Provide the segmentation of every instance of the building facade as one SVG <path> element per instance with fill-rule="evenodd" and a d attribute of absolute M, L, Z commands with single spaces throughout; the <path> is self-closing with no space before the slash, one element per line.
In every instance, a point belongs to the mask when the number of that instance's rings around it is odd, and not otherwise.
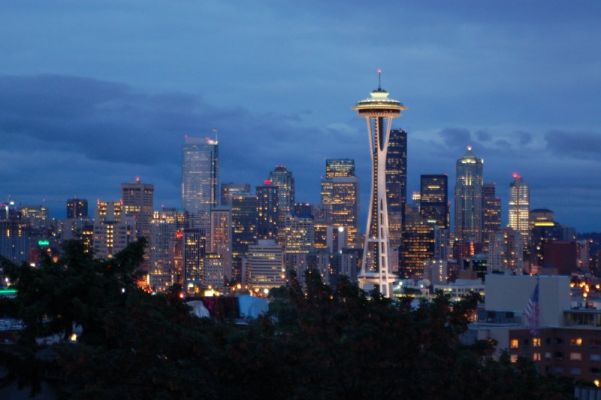
<path fill-rule="evenodd" d="M 483 160 L 478 158 L 473 154 L 472 147 L 468 145 L 466 154 L 456 162 L 455 207 L 455 233 L 458 240 L 465 242 L 482 243 L 482 196 L 483 174 Z"/>

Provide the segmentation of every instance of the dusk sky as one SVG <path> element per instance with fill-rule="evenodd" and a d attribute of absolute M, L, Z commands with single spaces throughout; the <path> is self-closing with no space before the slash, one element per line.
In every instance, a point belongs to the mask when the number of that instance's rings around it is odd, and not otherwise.
<path fill-rule="evenodd" d="M 361 204 L 364 216 L 369 188 L 369 155 L 365 124 L 351 108 L 377 86 L 376 69 L 383 69 L 383 87 L 409 108 L 394 125 L 408 131 L 409 192 L 418 189 L 419 174 L 448 173 L 452 198 L 456 162 L 469 143 L 484 161 L 485 180 L 496 182 L 506 216 L 506 199 L 512 172 L 519 171 L 531 188 L 531 207 L 554 209 L 558 222 L 585 231 L 601 230 L 601 1 L 423 1 L 404 4 L 399 1 L 150 1 L 18 1 L 3 1 L 0 22 L 0 200 L 12 199 L 22 204 L 46 204 L 55 217 L 63 217 L 67 197 L 118 199 L 121 184 L 138 176 L 156 186 L 155 204 L 180 207 L 181 149 L 184 134 L 211 136 L 213 127 L 219 130 L 222 181 L 261 183 L 275 165 L 284 164 L 295 174 L 298 200 L 319 202 L 319 184 L 326 158 L 355 158 L 363 194 Z"/>

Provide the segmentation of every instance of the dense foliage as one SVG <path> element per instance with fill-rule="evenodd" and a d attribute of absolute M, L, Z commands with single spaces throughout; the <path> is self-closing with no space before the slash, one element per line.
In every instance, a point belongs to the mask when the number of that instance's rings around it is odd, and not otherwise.
<path fill-rule="evenodd" d="M 434 399 L 568 399 L 570 387 L 538 375 L 530 362 L 511 364 L 505 359 L 497 362 L 490 359 L 490 344 L 482 343 L 467 347 L 460 343 L 459 336 L 466 328 L 468 315 L 474 310 L 475 298 L 453 306 L 443 296 L 412 311 L 408 304 L 392 302 L 375 294 L 369 299 L 356 287 L 343 279 L 335 290 L 323 284 L 317 274 L 308 274 L 306 291 L 292 278 L 289 287 L 272 290 L 271 314 L 245 326 L 193 317 L 175 294 L 153 296 L 136 288 L 135 274 L 143 253 L 143 243 L 134 244 L 109 261 L 96 261 L 85 255 L 77 242 L 70 242 L 60 260 L 45 259 L 39 268 L 4 265 L 5 271 L 16 284 L 19 296 L 2 302 L 2 312 L 26 323 L 17 344 L 1 346 L 0 360 L 10 371 L 4 383 L 16 380 L 35 389 L 40 382 L 49 382 L 60 398 L 83 399 L 386 399 L 407 398 Z M 54 337 L 54 342 L 44 343 L 39 338 Z M 71 340 L 78 331 L 77 341 Z"/>

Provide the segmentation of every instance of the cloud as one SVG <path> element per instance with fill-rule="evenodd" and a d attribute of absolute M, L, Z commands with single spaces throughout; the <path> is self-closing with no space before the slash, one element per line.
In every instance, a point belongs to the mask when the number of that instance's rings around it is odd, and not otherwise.
<path fill-rule="evenodd" d="M 601 161 L 601 133 L 565 131 L 555 130 L 545 134 L 546 147 L 551 153 L 560 157 L 566 157 L 581 158 Z"/>
<path fill-rule="evenodd" d="M 443 142 L 447 147 L 456 149 L 458 148 L 462 148 L 471 143 L 472 140 L 470 132 L 468 129 L 458 128 L 447 128 L 439 131 L 439 136 L 442 138 Z"/>

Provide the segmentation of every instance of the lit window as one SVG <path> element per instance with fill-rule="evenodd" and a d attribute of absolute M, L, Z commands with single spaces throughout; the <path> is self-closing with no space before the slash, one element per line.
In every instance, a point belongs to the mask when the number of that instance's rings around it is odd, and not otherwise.
<path fill-rule="evenodd" d="M 573 352 L 571 353 L 570 354 L 570 360 L 582 360 L 582 355 L 581 353 Z"/>
<path fill-rule="evenodd" d="M 517 339 L 511 339 L 510 346 L 511 349 L 517 349 L 519 346 L 519 340 Z"/>
<path fill-rule="evenodd" d="M 533 347 L 540 347 L 541 345 L 541 338 L 539 337 L 535 337 L 532 339 L 532 343 Z"/>
<path fill-rule="evenodd" d="M 516 363 L 518 359 L 518 356 L 516 354 L 512 354 L 511 356 L 510 354 L 510 362 L 512 363 Z"/>
<path fill-rule="evenodd" d="M 533 353 L 533 361 L 541 361 L 541 353 Z"/>
<path fill-rule="evenodd" d="M 583 343 L 583 339 L 579 337 L 578 338 L 574 338 L 570 339 L 570 344 L 576 346 L 581 346 Z"/>

